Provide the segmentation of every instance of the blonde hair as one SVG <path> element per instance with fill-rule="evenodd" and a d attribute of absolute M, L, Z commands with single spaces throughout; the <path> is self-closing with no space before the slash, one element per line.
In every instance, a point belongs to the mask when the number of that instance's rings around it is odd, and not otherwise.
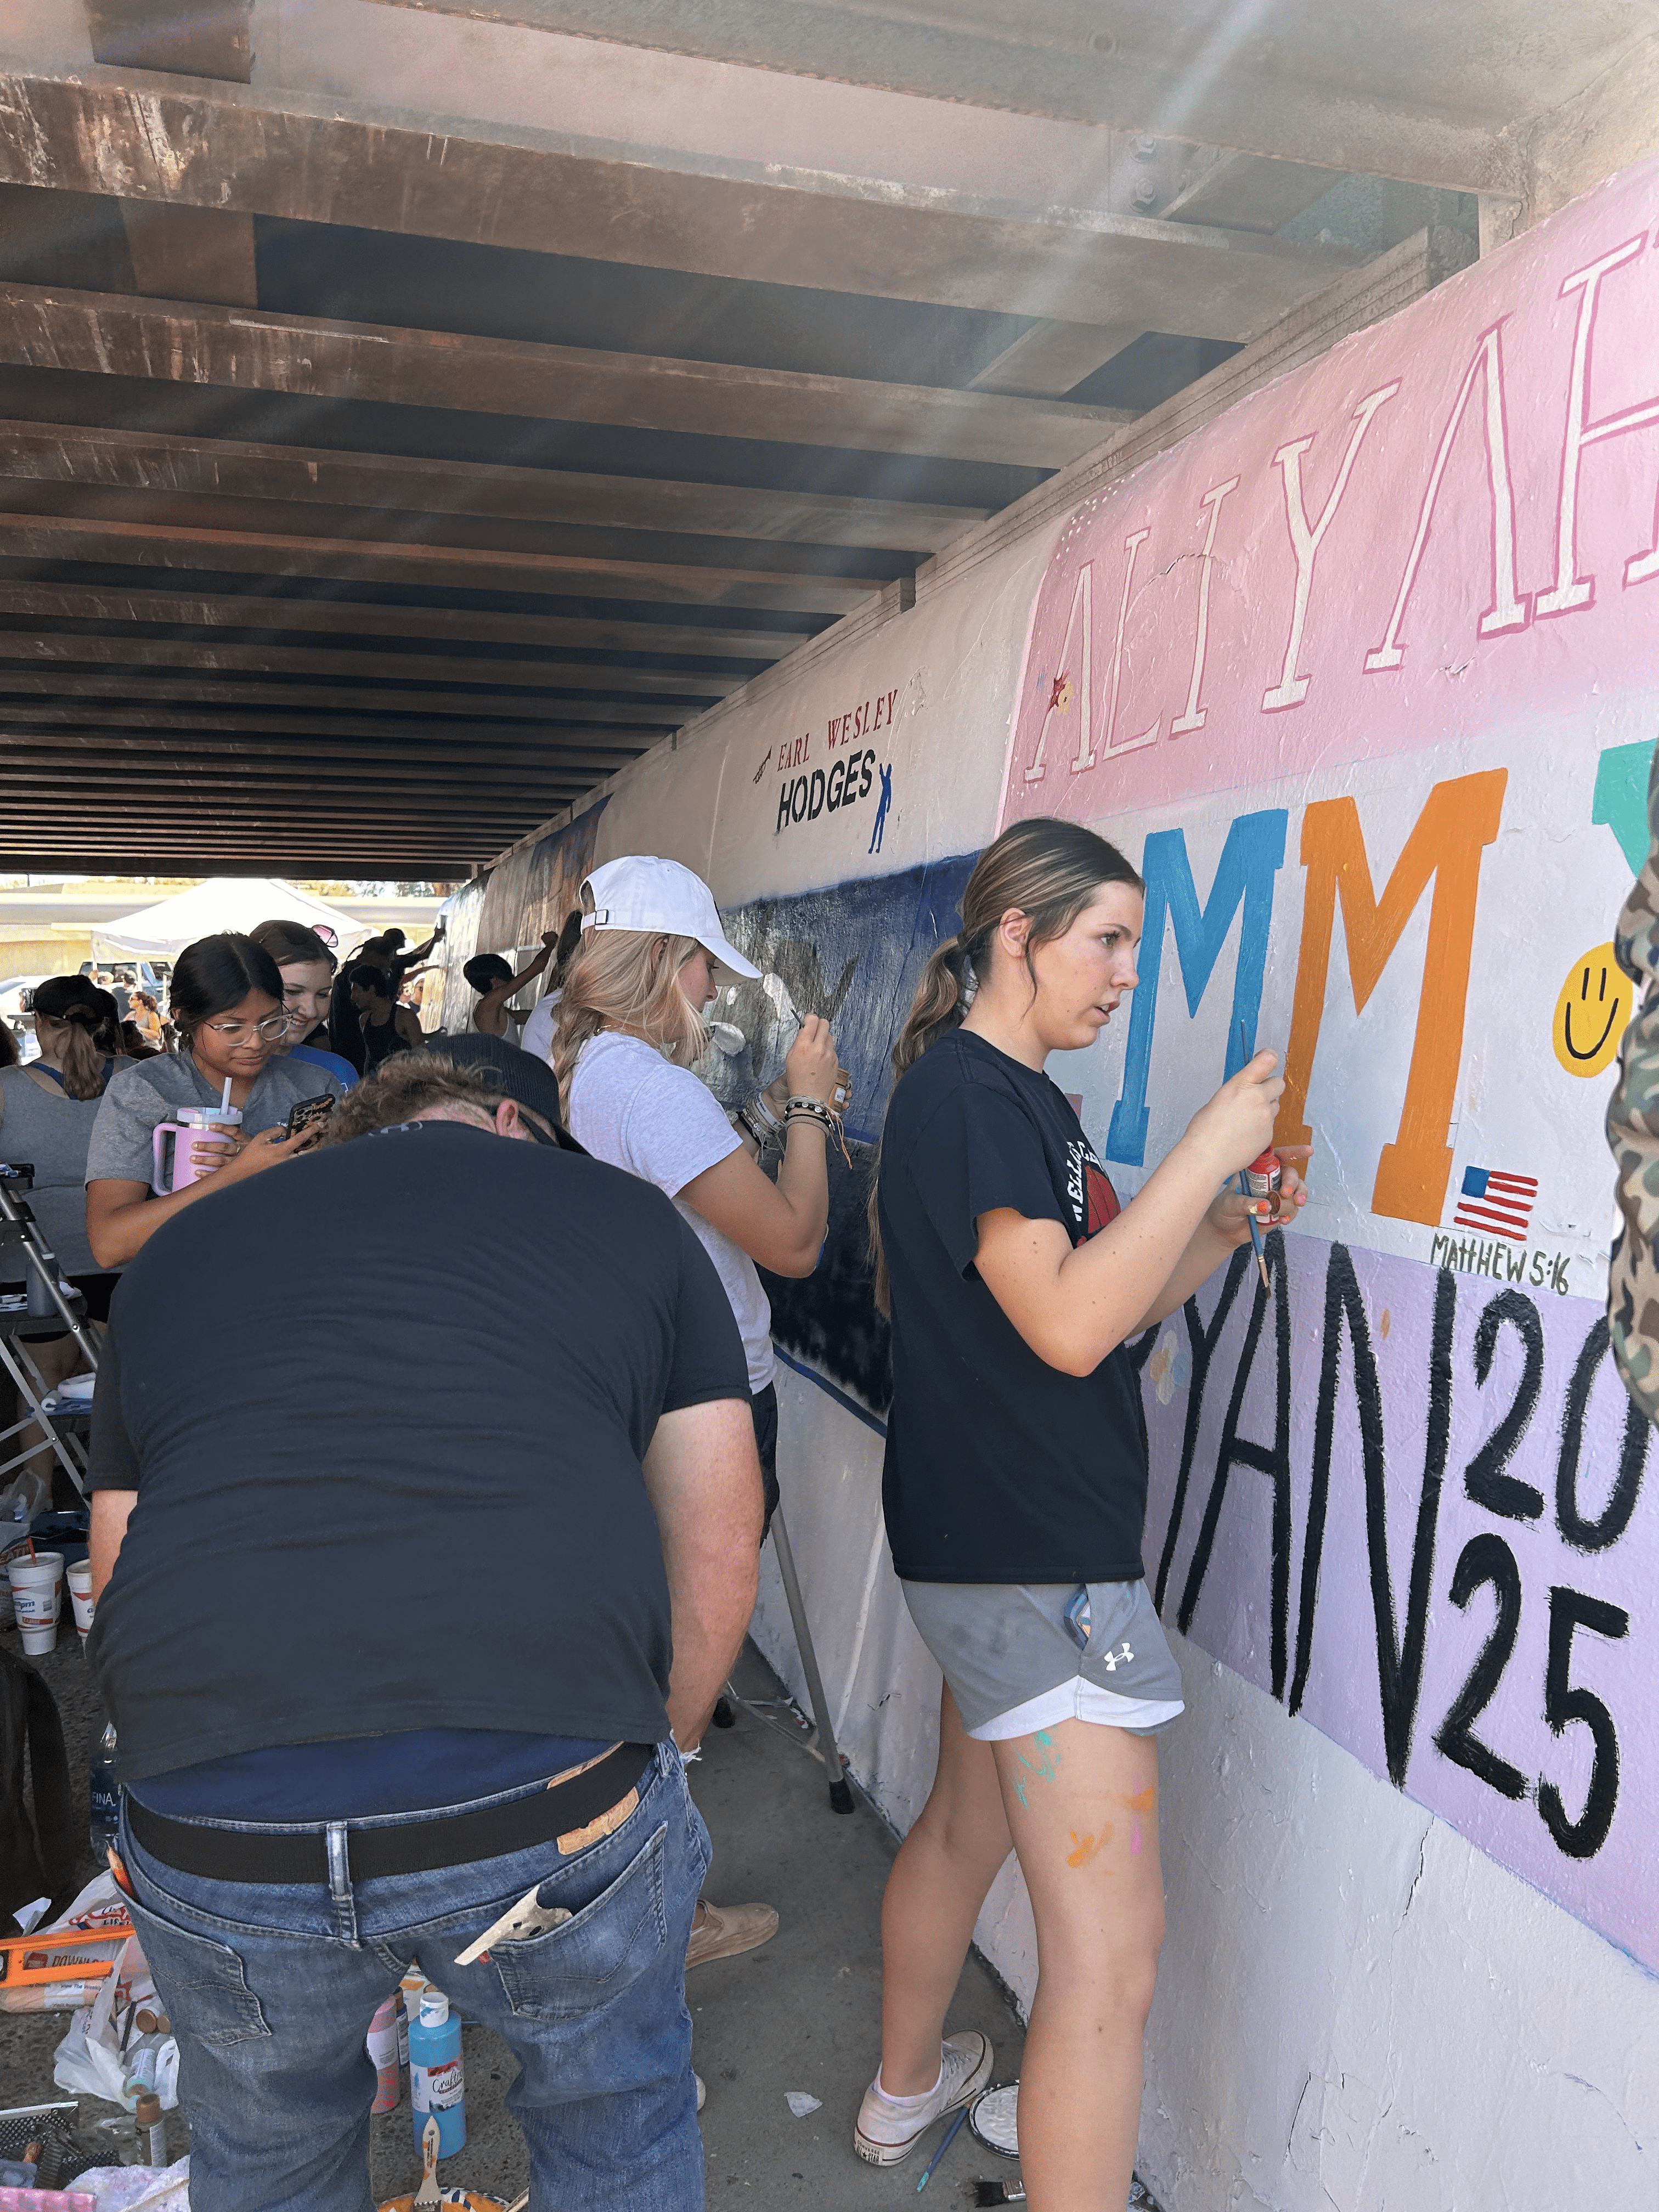
<path fill-rule="evenodd" d="M 585 931 L 565 974 L 553 1052 L 553 1068 L 566 1101 L 581 1047 L 602 1031 L 615 1030 L 639 1036 L 678 1064 L 687 1067 L 701 1058 L 707 1046 L 707 1028 L 699 1011 L 690 1005 L 678 982 L 679 968 L 699 947 L 694 938 L 654 932 L 591 928 Z"/>

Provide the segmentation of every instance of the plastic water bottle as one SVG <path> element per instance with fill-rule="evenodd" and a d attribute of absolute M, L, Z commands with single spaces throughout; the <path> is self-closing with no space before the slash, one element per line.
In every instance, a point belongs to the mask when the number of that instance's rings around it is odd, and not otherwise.
<path fill-rule="evenodd" d="M 466 2137 L 464 2101 L 464 2073 L 459 2021 L 451 2016 L 447 1994 L 428 1984 L 421 1996 L 418 2018 L 410 2021 L 409 2030 L 410 2060 L 415 2144 L 418 2149 L 428 2115 L 438 2121 L 440 2158 L 447 2157 L 464 2148 Z"/>
<path fill-rule="evenodd" d="M 89 1766 L 89 1829 L 93 1856 L 101 1871 L 106 1865 L 106 1849 L 116 1844 L 119 1812 L 119 1790 L 116 1778 L 117 1731 L 112 1723 L 105 1727 Z"/>

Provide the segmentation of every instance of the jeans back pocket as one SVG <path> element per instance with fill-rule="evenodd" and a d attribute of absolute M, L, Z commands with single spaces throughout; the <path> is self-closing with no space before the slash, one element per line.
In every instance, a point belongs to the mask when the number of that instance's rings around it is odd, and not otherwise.
<path fill-rule="evenodd" d="M 126 1899 L 142 1949 L 174 2017 L 174 2032 L 183 2041 L 192 2040 L 208 2047 L 224 2048 L 270 2035 L 258 1998 L 247 1984 L 243 1960 L 228 1945 L 171 1923 L 134 1896 Z"/>
<path fill-rule="evenodd" d="M 661 1958 L 667 1939 L 665 1893 L 666 1824 L 659 1826 L 616 1879 L 567 1922 L 526 1941 L 492 1945 L 489 1955 L 513 2014 L 520 2017 L 552 2022 L 581 2020 L 615 2000 Z M 550 1902 L 559 1902 L 560 1875 L 556 1871 L 542 1887 Z"/>

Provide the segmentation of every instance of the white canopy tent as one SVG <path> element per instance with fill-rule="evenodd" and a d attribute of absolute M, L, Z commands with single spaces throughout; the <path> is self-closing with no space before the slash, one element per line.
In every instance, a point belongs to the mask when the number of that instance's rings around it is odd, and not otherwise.
<path fill-rule="evenodd" d="M 173 958 L 198 938 L 222 932 L 246 933 L 265 920 L 283 919 L 332 931 L 336 952 L 371 933 L 351 914 L 282 879 L 215 876 L 177 895 L 99 927 L 94 936 L 99 949 L 141 957 Z"/>

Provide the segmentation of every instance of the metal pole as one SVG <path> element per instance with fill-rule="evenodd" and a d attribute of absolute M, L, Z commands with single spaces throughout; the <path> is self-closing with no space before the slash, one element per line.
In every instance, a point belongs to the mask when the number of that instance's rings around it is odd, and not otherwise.
<path fill-rule="evenodd" d="M 850 1814 L 855 1808 L 850 1785 L 843 1772 L 782 1511 L 781 1506 L 774 1510 L 770 1529 L 811 1701 L 816 1741 L 826 1765 L 830 1808 L 836 1814 Z"/>
<path fill-rule="evenodd" d="M 60 1286 L 58 1262 L 45 1239 L 29 1206 L 15 1197 L 0 1179 L 0 1218 L 21 1229 L 27 1269 L 26 1280 L 40 1283 L 52 1307 L 61 1317 L 95 1374 L 99 1363 L 95 1344 L 83 1321 L 65 1297 Z M 32 1296 L 29 1309 L 40 1318 L 46 1317 L 46 1312 Z"/>

